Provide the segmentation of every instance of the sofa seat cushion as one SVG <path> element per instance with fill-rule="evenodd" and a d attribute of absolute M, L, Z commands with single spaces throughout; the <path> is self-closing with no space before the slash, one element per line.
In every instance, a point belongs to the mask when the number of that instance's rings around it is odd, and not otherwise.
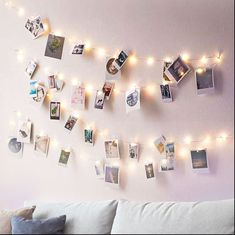
<path fill-rule="evenodd" d="M 112 234 L 234 234 L 234 200 L 224 200 L 224 201 L 185 203 L 175 203 L 171 202 L 159 203 L 139 203 L 124 201 L 120 201 L 118 207 L 112 230 Z"/>

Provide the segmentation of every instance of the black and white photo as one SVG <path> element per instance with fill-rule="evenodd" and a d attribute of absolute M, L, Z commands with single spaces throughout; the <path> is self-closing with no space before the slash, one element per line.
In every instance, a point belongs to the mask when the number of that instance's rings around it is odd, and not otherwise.
<path fill-rule="evenodd" d="M 155 177 L 154 172 L 154 168 L 152 163 L 147 164 L 145 166 L 145 170 L 147 179 L 150 179 Z"/>
<path fill-rule="evenodd" d="M 127 60 L 128 59 L 128 55 L 125 51 L 121 51 L 117 58 L 116 58 L 114 62 L 114 66 L 119 70 L 121 69 Z"/>
<path fill-rule="evenodd" d="M 33 38 L 36 38 L 43 34 L 45 31 L 44 26 L 42 20 L 40 16 L 37 17 L 33 19 L 28 19 L 25 25 L 25 27 L 33 36 Z"/>
<path fill-rule="evenodd" d="M 103 109 L 104 105 L 105 97 L 105 93 L 101 90 L 99 90 L 96 92 L 95 105 L 94 107 L 97 109 Z"/>
<path fill-rule="evenodd" d="M 129 143 L 128 146 L 128 150 L 129 158 L 137 160 L 139 159 L 139 144 L 137 143 Z"/>
<path fill-rule="evenodd" d="M 167 85 L 160 85 L 161 95 L 162 101 L 165 102 L 171 102 L 173 101 L 172 97 L 171 88 L 169 84 L 165 84 Z"/>
<path fill-rule="evenodd" d="M 82 55 L 83 54 L 85 45 L 83 44 L 78 44 L 74 45 L 72 52 L 72 55 Z"/>

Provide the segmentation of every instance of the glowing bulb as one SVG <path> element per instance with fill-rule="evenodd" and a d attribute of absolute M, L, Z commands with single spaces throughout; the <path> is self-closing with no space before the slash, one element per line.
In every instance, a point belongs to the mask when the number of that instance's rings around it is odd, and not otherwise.
<path fill-rule="evenodd" d="M 186 148 L 181 148 L 179 152 L 179 155 L 184 158 L 187 156 L 188 152 Z"/>
<path fill-rule="evenodd" d="M 202 74 L 204 71 L 204 69 L 200 68 L 199 67 L 196 71 L 197 73 Z"/>
<path fill-rule="evenodd" d="M 24 56 L 21 50 L 20 53 L 19 51 L 17 55 L 17 59 L 19 62 L 23 62 L 24 58 Z"/>
<path fill-rule="evenodd" d="M 190 138 L 189 136 L 185 138 L 184 142 L 189 145 L 189 143 L 190 145 L 192 141 L 191 136 Z"/>
<path fill-rule="evenodd" d="M 13 3 L 10 1 L 6 1 L 5 4 L 5 6 L 10 8 L 13 7 Z"/>
<path fill-rule="evenodd" d="M 209 144 L 211 141 L 211 137 L 209 136 L 207 136 L 204 141 L 204 144 Z"/>
<path fill-rule="evenodd" d="M 18 14 L 20 17 L 24 15 L 25 12 L 23 8 L 19 8 L 18 10 Z"/>
<path fill-rule="evenodd" d="M 168 63 L 172 62 L 172 59 L 170 57 L 166 57 L 164 60 L 164 62 Z"/>
<path fill-rule="evenodd" d="M 154 64 L 154 58 L 153 57 L 149 57 L 147 60 L 147 65 L 149 65 L 150 66 Z"/>
<path fill-rule="evenodd" d="M 61 30 L 57 30 L 56 32 L 55 30 L 55 35 L 58 36 L 62 36 L 62 34 Z"/>
<path fill-rule="evenodd" d="M 228 136 L 228 135 L 224 133 L 222 134 L 217 138 L 219 140 L 217 141 L 224 142 L 227 140 Z"/>
<path fill-rule="evenodd" d="M 89 94 L 91 94 L 93 90 L 93 86 L 90 84 L 86 86 L 86 92 Z"/>
<path fill-rule="evenodd" d="M 58 79 L 60 80 L 64 80 L 64 75 L 61 73 L 58 74 Z"/>
<path fill-rule="evenodd" d="M 58 145 L 58 141 L 55 139 L 54 138 L 51 142 L 53 147 L 57 147 Z"/>
<path fill-rule="evenodd" d="M 49 31 L 49 27 L 48 23 L 43 23 L 44 30 L 47 32 Z"/>
<path fill-rule="evenodd" d="M 189 56 L 189 55 L 185 53 L 185 54 L 182 55 L 182 59 L 184 62 L 188 62 L 190 57 Z"/>
<path fill-rule="evenodd" d="M 49 68 L 47 67 L 44 68 L 44 73 L 47 74 L 49 73 Z"/>
<path fill-rule="evenodd" d="M 62 101 L 61 103 L 61 107 L 62 109 L 66 109 L 67 105 L 67 102 L 66 101 Z"/>
<path fill-rule="evenodd" d="M 204 55 L 201 59 L 201 63 L 203 64 L 207 64 L 208 60 Z"/>
<path fill-rule="evenodd" d="M 23 114 L 19 111 L 16 112 L 18 113 L 16 113 L 18 118 L 20 118 L 22 115 Z"/>
<path fill-rule="evenodd" d="M 86 51 L 90 51 L 91 49 L 91 45 L 90 41 L 86 41 L 85 44 L 85 49 Z"/>
<path fill-rule="evenodd" d="M 221 63 L 222 59 L 222 55 L 218 54 L 220 55 L 216 56 L 216 61 L 217 63 Z"/>
<path fill-rule="evenodd" d="M 78 120 L 79 116 L 79 112 L 78 111 L 74 111 L 73 114 L 73 116 L 77 118 Z"/>
<path fill-rule="evenodd" d="M 51 100 L 53 99 L 53 97 L 52 93 L 48 93 L 47 96 L 48 99 Z"/>
<path fill-rule="evenodd" d="M 104 57 L 106 53 L 104 48 L 99 48 L 97 52 L 98 57 L 103 58 Z"/>
<path fill-rule="evenodd" d="M 161 162 L 162 165 L 166 166 L 167 164 L 167 159 L 162 159 Z"/>
<path fill-rule="evenodd" d="M 75 86 L 79 85 L 78 84 L 78 80 L 77 79 L 73 79 L 72 81 L 72 85 Z"/>
<path fill-rule="evenodd" d="M 131 65 L 135 65 L 137 62 L 137 57 L 133 55 L 129 57 L 129 61 Z"/>
<path fill-rule="evenodd" d="M 115 87 L 113 91 L 115 95 L 118 95 L 120 92 L 120 90 L 116 88 Z"/>
<path fill-rule="evenodd" d="M 151 95 L 155 94 L 156 89 L 154 88 L 157 88 L 153 85 L 150 85 L 146 87 L 147 92 L 150 96 Z"/>

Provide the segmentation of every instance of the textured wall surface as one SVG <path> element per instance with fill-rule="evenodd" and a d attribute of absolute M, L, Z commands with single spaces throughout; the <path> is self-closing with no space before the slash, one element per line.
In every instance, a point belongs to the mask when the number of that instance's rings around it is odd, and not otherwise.
<path fill-rule="evenodd" d="M 210 174 L 194 174 L 191 169 L 189 154 L 184 157 L 180 156 L 181 142 L 189 134 L 195 139 L 200 139 L 208 135 L 216 136 L 223 132 L 233 135 L 234 123 L 234 47 L 233 0 L 175 0 L 124 0 L 120 1 L 108 0 L 50 0 L 21 0 L 14 3 L 25 8 L 26 13 L 25 17 L 18 17 L 15 11 L 0 4 L 0 26 L 1 30 L 0 45 L 0 105 L 1 109 L 0 122 L 0 208 L 22 206 L 24 200 L 71 201 L 122 198 L 146 201 L 189 201 L 234 198 L 234 150 L 233 139 L 229 139 L 224 143 L 218 143 L 214 140 L 207 146 L 210 166 Z M 57 122 L 49 120 L 49 113 L 47 103 L 39 110 L 28 103 L 28 79 L 23 72 L 30 58 L 36 58 L 41 66 L 34 77 L 46 82 L 45 66 L 51 71 L 63 73 L 67 83 L 63 92 L 56 98 L 69 103 L 71 88 L 71 81 L 75 76 L 86 84 L 90 83 L 97 88 L 103 86 L 105 61 L 101 59 L 81 57 L 72 57 L 69 53 L 71 46 L 68 37 L 75 37 L 79 41 L 89 39 L 93 44 L 113 51 L 117 49 L 128 48 L 135 50 L 139 56 L 153 55 L 159 58 L 174 57 L 183 52 L 187 52 L 194 58 L 199 58 L 204 55 L 213 55 L 220 49 L 224 55 L 224 62 L 215 68 L 216 92 L 211 95 L 197 97 L 193 72 L 187 79 L 183 80 L 179 88 L 174 90 L 174 102 L 167 104 L 161 102 L 159 90 L 152 97 L 142 93 L 141 110 L 129 114 L 125 114 L 124 92 L 114 96 L 102 111 L 94 109 L 94 94 L 89 96 L 87 110 L 80 112 L 81 120 L 72 133 L 68 134 L 63 127 L 69 112 L 64 111 L 62 120 Z M 85 146 L 83 138 L 83 123 L 95 123 L 96 128 L 100 130 L 107 129 L 110 137 L 119 137 L 121 141 L 121 184 L 119 188 L 115 188 L 95 178 L 94 161 L 104 158 L 104 138 L 98 136 L 94 147 Z M 29 117 L 34 124 L 34 134 L 42 130 L 50 136 L 58 141 L 58 147 L 51 146 L 48 158 L 35 156 L 32 145 L 25 145 L 23 159 L 16 159 L 9 153 L 6 142 L 7 137 L 14 134 L 14 127 L 9 126 L 9 121 L 18 121 L 15 111 L 20 111 L 23 117 Z M 38 16 L 49 19 L 52 31 L 60 31 L 66 38 L 62 61 L 44 57 L 47 36 L 33 40 L 24 27 L 26 16 Z M 156 173 L 156 178 L 148 181 L 145 176 L 144 163 L 147 159 L 152 159 L 156 165 L 159 155 L 148 142 L 162 134 L 177 141 L 177 157 L 176 170 L 168 173 Z M 147 67 L 143 61 L 132 69 L 130 75 L 117 83 L 117 87 L 125 91 L 133 83 L 143 86 L 161 82 L 162 70 L 161 64 L 157 63 L 152 67 Z M 137 139 L 142 144 L 140 162 L 136 163 L 128 159 L 126 141 Z M 60 146 L 71 146 L 75 153 L 67 168 L 58 166 Z M 26 58 L 21 64 L 17 60 L 15 50 L 23 48 Z"/>

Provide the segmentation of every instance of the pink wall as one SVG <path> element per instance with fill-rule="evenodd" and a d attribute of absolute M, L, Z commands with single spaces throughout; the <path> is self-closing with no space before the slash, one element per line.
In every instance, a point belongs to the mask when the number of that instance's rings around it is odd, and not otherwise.
<path fill-rule="evenodd" d="M 41 0 L 15 0 L 16 4 L 25 8 L 26 16 L 39 15 L 49 19 L 53 31 L 59 30 L 67 37 L 62 61 L 54 60 L 43 56 L 47 38 L 43 37 L 33 41 L 24 28 L 25 17 L 19 18 L 15 12 L 0 4 L 1 52 L 0 61 L 0 105 L 1 109 L 0 122 L 0 208 L 22 206 L 25 200 L 73 201 L 118 198 L 147 201 L 189 201 L 234 198 L 234 151 L 233 138 L 219 145 L 215 140 L 207 147 L 210 164 L 210 174 L 200 175 L 194 174 L 191 169 L 189 155 L 185 157 L 180 156 L 182 141 L 188 134 L 199 140 L 209 134 L 216 136 L 223 132 L 233 135 L 234 123 L 234 47 L 233 0 L 174 0 L 124 0 L 120 1 L 108 0 L 69 0 Z M 67 84 L 60 98 L 69 102 L 72 78 L 76 77 L 87 83 L 91 83 L 96 87 L 103 86 L 105 61 L 92 58 L 74 58 L 69 55 L 70 45 L 68 38 L 73 35 L 78 40 L 90 39 L 93 44 L 112 50 L 126 48 L 135 49 L 140 56 L 154 55 L 158 58 L 174 57 L 183 52 L 188 52 L 193 58 L 205 55 L 213 55 L 220 49 L 224 55 L 224 62 L 215 69 L 216 91 L 213 95 L 200 97 L 196 95 L 194 79 L 192 75 L 183 81 L 179 88 L 174 93 L 175 102 L 168 104 L 161 103 L 159 91 L 152 97 L 142 95 L 142 109 L 126 116 L 123 93 L 115 96 L 103 111 L 93 110 L 94 95 L 90 96 L 88 110 L 81 112 L 82 119 L 87 123 L 94 123 L 98 129 L 108 129 L 111 136 L 119 136 L 120 140 L 129 141 L 137 137 L 142 145 L 141 162 L 134 164 L 127 156 L 126 144 L 122 143 L 121 178 L 121 188 L 114 188 L 96 179 L 93 165 L 96 160 L 104 157 L 103 139 L 98 137 L 94 148 L 85 146 L 83 142 L 82 129 L 78 125 L 72 134 L 65 133 L 63 126 L 69 112 L 64 112 L 64 120 L 57 122 L 50 121 L 47 107 L 43 106 L 40 110 L 35 109 L 29 104 L 27 95 L 28 81 L 24 73 L 25 66 L 30 58 L 37 58 L 41 66 L 35 77 L 46 81 L 44 67 L 64 73 Z M 42 129 L 59 142 L 58 147 L 51 147 L 48 158 L 36 157 L 32 145 L 25 146 L 24 156 L 21 160 L 13 158 L 8 151 L 6 141 L 7 137 L 14 134 L 14 128 L 8 125 L 10 120 L 17 120 L 14 110 L 22 111 L 23 117 L 30 117 L 34 124 L 36 133 Z M 159 156 L 155 149 L 149 146 L 149 140 L 156 138 L 162 134 L 176 140 L 177 148 L 177 169 L 173 172 L 157 174 L 154 180 L 145 180 L 144 163 L 149 157 L 156 164 Z M 162 68 L 160 62 L 150 68 L 141 62 L 132 72 L 129 79 L 123 79 L 116 85 L 125 90 L 133 83 L 143 85 L 161 81 Z M 57 163 L 61 146 L 72 146 L 76 154 L 67 168 L 59 167 Z M 26 53 L 26 60 L 22 63 L 18 63 L 14 49 L 23 48 Z"/>

